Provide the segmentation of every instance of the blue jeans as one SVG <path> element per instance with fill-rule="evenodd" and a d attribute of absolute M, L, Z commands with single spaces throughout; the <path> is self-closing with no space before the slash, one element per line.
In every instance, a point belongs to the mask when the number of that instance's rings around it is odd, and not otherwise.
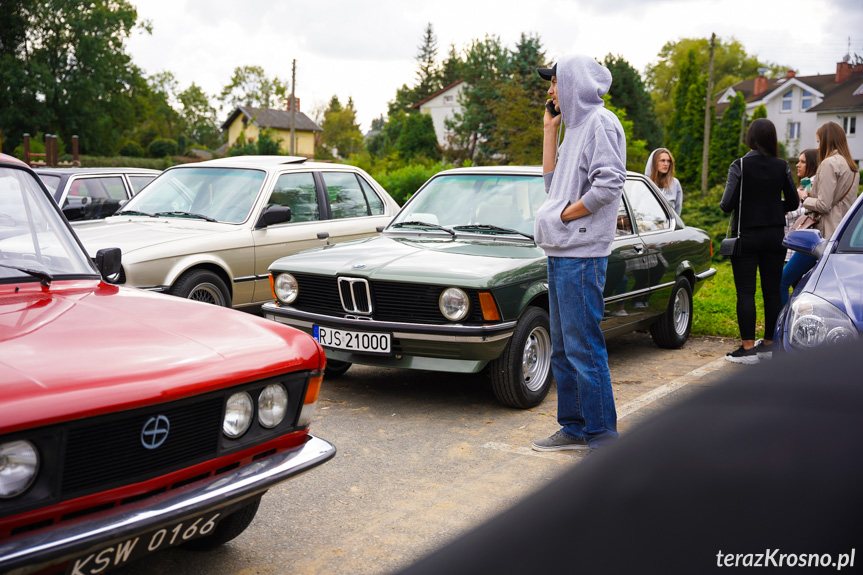
<path fill-rule="evenodd" d="M 801 278 L 813 267 L 817 261 L 816 258 L 799 252 L 795 252 L 784 266 L 782 276 L 780 283 L 780 289 L 783 307 L 789 299 L 789 289 L 798 283 Z"/>
<path fill-rule="evenodd" d="M 599 447 L 617 437 L 616 416 L 606 347 L 600 324 L 604 310 L 603 292 L 606 276 L 608 258 L 570 258 L 548 257 L 550 316 L 552 347 L 552 368 L 558 390 L 558 421 L 566 435 L 587 441 L 591 447 Z"/>

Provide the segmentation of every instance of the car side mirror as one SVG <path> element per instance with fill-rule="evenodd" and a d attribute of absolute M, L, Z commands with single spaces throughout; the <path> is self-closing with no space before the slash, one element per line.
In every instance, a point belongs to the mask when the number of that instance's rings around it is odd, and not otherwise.
<path fill-rule="evenodd" d="M 100 274 L 105 281 L 109 281 L 110 276 L 117 276 L 122 271 L 121 258 L 121 248 L 105 248 L 98 250 L 95 259 L 95 264 Z"/>
<path fill-rule="evenodd" d="M 822 238 L 820 231 L 811 229 L 799 230 L 789 232 L 783 240 L 783 246 L 798 252 L 818 258 L 822 255 L 828 242 Z"/>
<path fill-rule="evenodd" d="M 272 206 L 265 209 L 257 222 L 255 227 L 259 229 L 278 224 L 290 222 L 292 218 L 291 208 L 284 206 Z"/>

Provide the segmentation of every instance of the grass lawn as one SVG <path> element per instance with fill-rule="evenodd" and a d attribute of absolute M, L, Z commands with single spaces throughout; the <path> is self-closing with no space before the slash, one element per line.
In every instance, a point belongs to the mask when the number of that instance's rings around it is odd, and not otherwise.
<path fill-rule="evenodd" d="M 708 335 L 735 338 L 740 338 L 737 322 L 736 305 L 736 294 L 730 261 L 714 262 L 718 273 L 712 278 L 705 282 L 694 298 L 694 313 L 692 329 L 692 336 L 704 336 Z M 757 282 L 755 299 L 756 307 L 756 339 L 763 337 L 764 323 L 763 303 L 760 291 L 760 277 Z"/>

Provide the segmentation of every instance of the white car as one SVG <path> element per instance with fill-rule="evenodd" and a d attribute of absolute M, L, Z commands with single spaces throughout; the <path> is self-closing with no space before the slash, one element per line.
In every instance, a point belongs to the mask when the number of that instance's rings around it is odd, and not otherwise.
<path fill-rule="evenodd" d="M 282 156 L 240 156 L 172 167 L 161 174 L 110 218 L 78 224 L 75 230 L 92 258 L 101 248 L 118 247 L 122 250 L 122 271 L 113 282 L 234 308 L 257 305 L 273 299 L 267 266 L 280 257 L 323 245 L 364 238 L 378 233 L 398 211 L 399 205 L 364 170 L 348 165 L 308 162 L 305 158 Z"/>

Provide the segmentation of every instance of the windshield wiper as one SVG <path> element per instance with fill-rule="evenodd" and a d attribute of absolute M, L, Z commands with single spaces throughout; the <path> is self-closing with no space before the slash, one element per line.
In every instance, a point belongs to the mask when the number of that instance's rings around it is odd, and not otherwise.
<path fill-rule="evenodd" d="M 11 269 L 25 273 L 40 280 L 42 286 L 49 287 L 54 278 L 50 273 L 23 267 L 0 264 L 0 267 Z"/>
<path fill-rule="evenodd" d="M 171 216 L 188 217 L 200 219 L 203 219 L 210 222 L 217 222 L 217 220 L 208 216 L 201 214 L 182 211 L 165 211 L 163 212 L 157 212 L 154 216 Z"/>
<path fill-rule="evenodd" d="M 132 210 L 121 210 L 112 215 L 140 215 L 150 217 L 155 217 L 154 215 L 149 213 L 140 211 Z"/>
<path fill-rule="evenodd" d="M 452 236 L 455 236 L 455 232 L 448 228 L 435 224 L 419 221 L 407 221 L 405 222 L 399 222 L 392 225 L 393 228 L 407 226 L 423 226 L 435 229 L 442 230 L 448 233 Z"/>
<path fill-rule="evenodd" d="M 475 225 L 466 225 L 454 226 L 454 229 L 469 230 L 481 230 L 498 231 L 521 235 L 534 241 L 534 236 L 514 229 L 501 227 L 488 224 L 477 224 Z"/>

